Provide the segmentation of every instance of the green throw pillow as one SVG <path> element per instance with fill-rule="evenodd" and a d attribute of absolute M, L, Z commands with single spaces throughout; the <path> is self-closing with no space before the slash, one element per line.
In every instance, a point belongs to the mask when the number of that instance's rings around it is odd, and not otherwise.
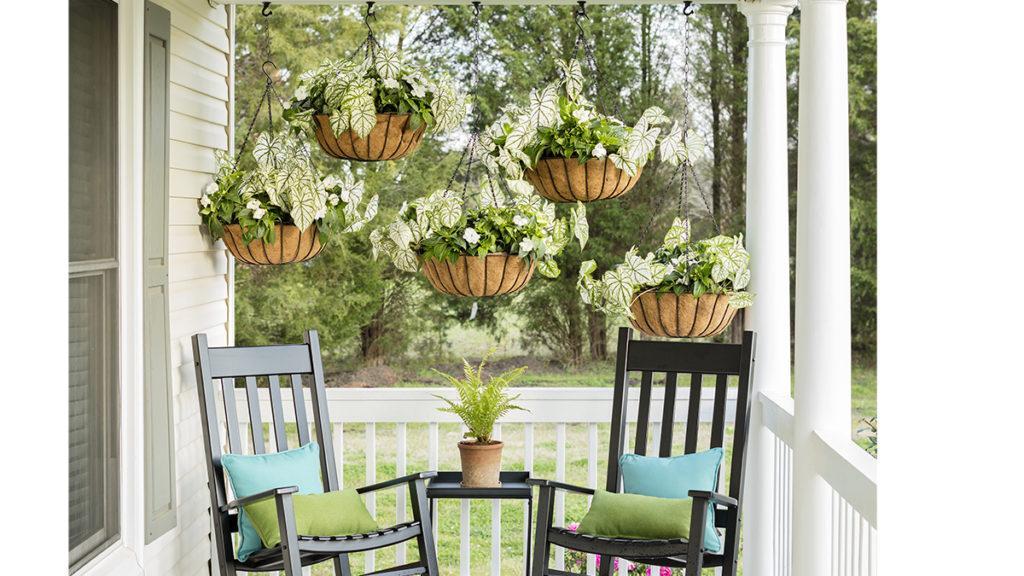
<path fill-rule="evenodd" d="M 624 493 L 612 493 L 599 489 L 595 493 L 589 510 L 578 527 L 578 532 L 607 537 L 645 539 L 664 539 L 689 538 L 692 499 L 663 498 Z"/>
<path fill-rule="evenodd" d="M 378 525 L 368 511 L 356 490 L 351 488 L 339 491 L 317 494 L 296 494 L 292 496 L 297 535 L 305 536 L 338 536 L 378 531 Z M 275 499 L 271 498 L 243 507 L 266 549 L 280 544 L 280 533 Z"/>

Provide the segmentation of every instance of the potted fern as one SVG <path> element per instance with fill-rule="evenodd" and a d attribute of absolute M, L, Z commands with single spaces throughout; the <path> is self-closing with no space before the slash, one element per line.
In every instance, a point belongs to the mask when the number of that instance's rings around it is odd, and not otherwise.
<path fill-rule="evenodd" d="M 519 396 L 507 393 L 507 388 L 520 378 L 526 367 L 520 367 L 506 371 L 498 375 L 489 375 L 485 381 L 483 370 L 493 350 L 484 357 L 476 368 L 464 360 L 464 378 L 459 378 L 436 370 L 456 391 L 458 398 L 454 400 L 436 396 L 447 404 L 438 410 L 456 415 L 462 420 L 468 430 L 464 433 L 464 440 L 459 443 L 460 456 L 462 467 L 462 485 L 466 487 L 495 487 L 500 485 L 499 476 L 503 443 L 492 438 L 495 421 L 514 410 L 526 410 L 514 403 Z"/>

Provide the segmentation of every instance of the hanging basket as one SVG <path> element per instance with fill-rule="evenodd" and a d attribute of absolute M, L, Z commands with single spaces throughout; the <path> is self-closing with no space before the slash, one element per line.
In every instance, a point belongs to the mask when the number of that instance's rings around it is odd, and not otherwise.
<path fill-rule="evenodd" d="M 612 163 L 607 157 L 599 159 L 591 158 L 584 164 L 580 164 L 576 158 L 549 157 L 540 159 L 534 167 L 525 171 L 525 177 L 541 196 L 555 202 L 589 202 L 617 197 L 630 190 L 637 182 L 642 172 L 642 166 L 632 178 Z"/>
<path fill-rule="evenodd" d="M 306 261 L 318 255 L 322 249 L 317 226 L 313 225 L 301 232 L 294 224 L 275 224 L 275 241 L 271 244 L 258 239 L 247 244 L 243 241 L 241 227 L 235 223 L 224 227 L 224 243 L 231 254 L 240 261 L 255 265 L 278 265 Z"/>
<path fill-rule="evenodd" d="M 530 281 L 536 266 L 536 260 L 523 258 L 505 253 L 497 253 L 482 257 L 461 255 L 453 262 L 431 258 L 421 260 L 422 272 L 434 288 L 441 292 L 457 296 L 478 297 L 494 296 L 513 293 L 523 288 Z"/>
<path fill-rule="evenodd" d="M 359 137 L 351 130 L 336 135 L 330 124 L 330 116 L 321 114 L 314 115 L 314 128 L 317 139 L 323 151 L 334 158 L 364 161 L 385 161 L 399 159 L 416 150 L 421 145 L 426 125 L 422 123 L 418 129 L 412 129 L 409 125 L 411 114 L 377 113 L 377 123 L 365 139 Z"/>
<path fill-rule="evenodd" d="M 714 336 L 724 331 L 731 323 L 738 309 L 729 306 L 730 295 L 726 294 L 704 294 L 697 298 L 688 293 L 676 294 L 672 292 L 660 293 L 648 289 L 636 296 L 630 307 L 633 317 L 630 322 L 638 330 L 647 335 L 678 338 L 693 338 Z"/>

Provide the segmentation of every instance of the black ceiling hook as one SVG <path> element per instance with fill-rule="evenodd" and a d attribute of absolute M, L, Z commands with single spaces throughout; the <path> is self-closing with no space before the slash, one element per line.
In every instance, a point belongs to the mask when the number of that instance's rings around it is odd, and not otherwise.
<path fill-rule="evenodd" d="M 575 15 L 578 18 L 587 18 L 586 7 L 586 0 L 578 0 L 577 3 L 578 6 Z"/>
<path fill-rule="evenodd" d="M 264 17 L 268 17 L 272 15 L 274 11 L 270 10 L 271 2 L 266 1 L 262 3 L 262 8 L 261 13 Z"/>
<path fill-rule="evenodd" d="M 478 18 L 480 15 L 482 8 L 481 1 L 479 0 L 473 0 L 472 4 L 474 11 L 474 16 Z"/>
<path fill-rule="evenodd" d="M 690 16 L 694 14 L 696 7 L 691 0 L 686 0 L 684 3 L 683 14 L 686 16 Z"/>

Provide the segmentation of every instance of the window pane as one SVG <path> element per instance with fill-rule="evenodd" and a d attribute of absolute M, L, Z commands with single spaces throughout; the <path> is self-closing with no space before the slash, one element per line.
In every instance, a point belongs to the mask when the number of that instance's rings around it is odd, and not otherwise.
<path fill-rule="evenodd" d="M 70 0 L 70 20 L 69 87 L 70 91 L 69 128 L 70 193 L 69 198 L 69 253 L 71 262 L 114 258 L 116 253 L 116 238 L 110 231 L 116 219 L 117 166 L 117 5 L 110 0 Z"/>
<path fill-rule="evenodd" d="M 69 281 L 69 545 L 72 566 L 99 550 L 118 535 L 118 478 L 116 334 L 116 270 L 107 270 L 74 276 Z"/>
<path fill-rule="evenodd" d="M 72 572 L 115 541 L 119 533 L 119 441 L 118 379 L 117 146 L 117 4 L 111 0 L 70 0 L 69 141 L 69 486 L 69 553 Z"/>

